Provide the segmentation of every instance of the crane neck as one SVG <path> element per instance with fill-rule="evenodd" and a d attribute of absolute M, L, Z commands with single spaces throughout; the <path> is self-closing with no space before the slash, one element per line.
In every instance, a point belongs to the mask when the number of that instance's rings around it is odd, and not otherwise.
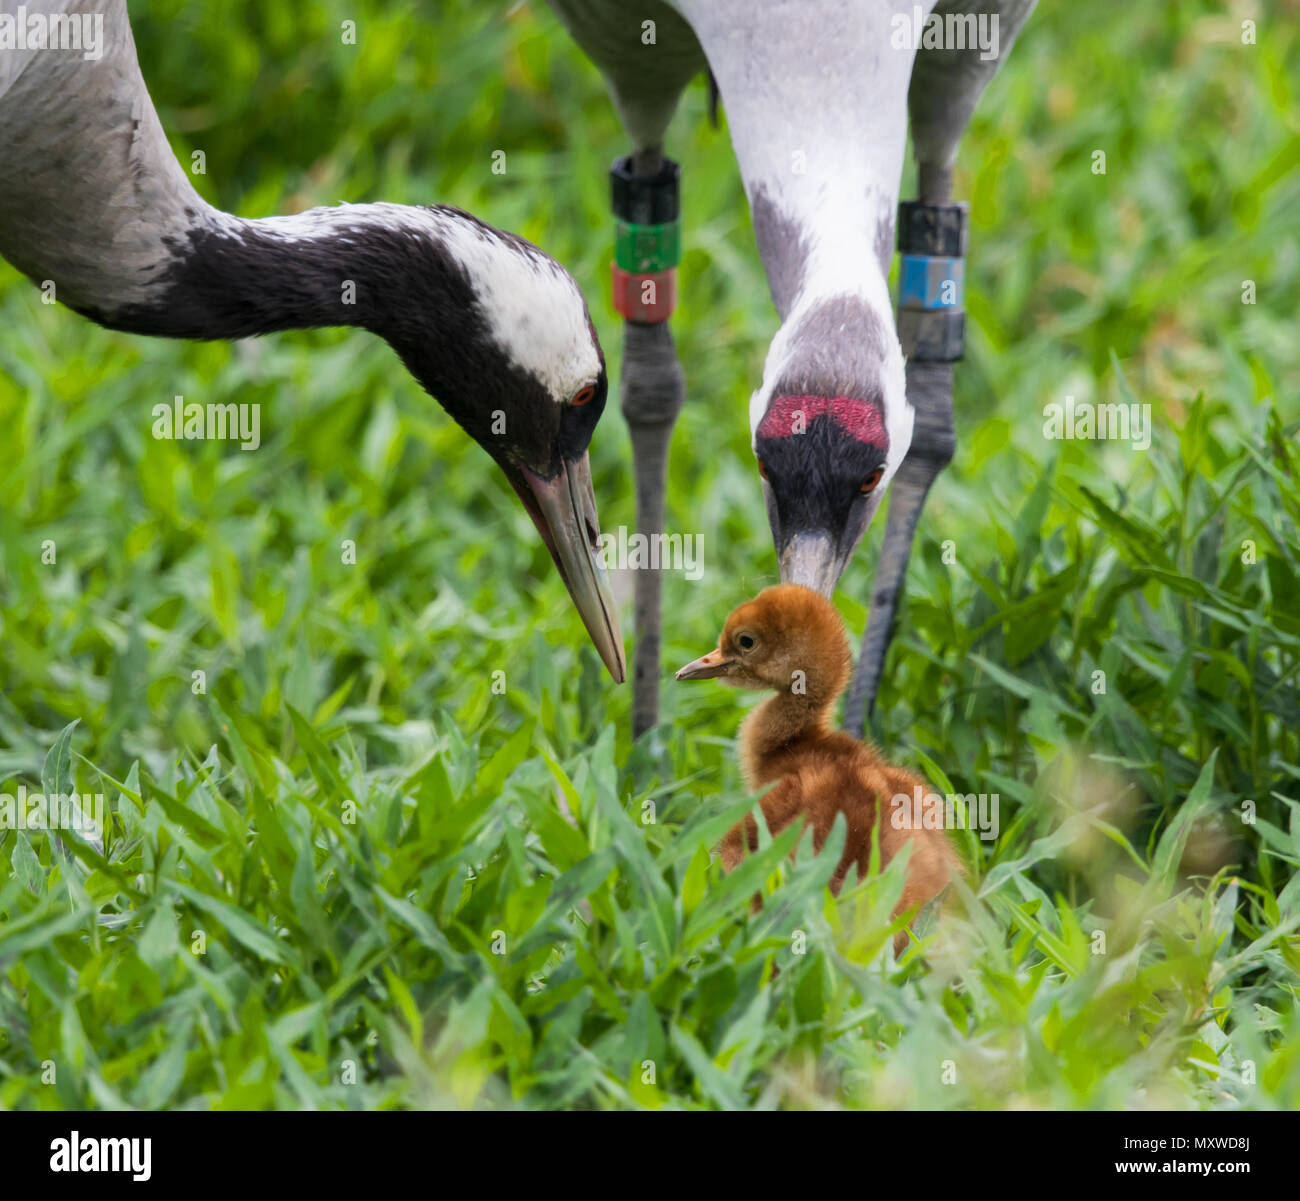
<path fill-rule="evenodd" d="M 793 694 L 783 690 L 762 702 L 744 720 L 740 733 L 741 759 L 745 779 L 751 788 L 759 788 L 780 775 L 783 761 L 791 749 L 817 743 L 833 732 L 832 709 L 836 698 Z"/>
<path fill-rule="evenodd" d="M 458 247 L 477 260 L 478 222 L 457 210 L 384 205 L 338 206 L 285 217 L 246 220 L 215 209 L 197 193 L 192 172 L 207 164 L 177 162 L 141 74 L 125 2 L 69 0 L 69 8 L 100 15 L 103 35 L 93 62 L 78 54 L 10 51 L 0 55 L 0 255 L 42 287 L 47 296 L 111 328 L 137 333 L 211 339 L 331 325 L 364 326 L 386 335 L 404 301 L 432 313 L 468 302 L 463 265 L 451 261 Z M 465 238 L 453 236 L 464 226 L 476 231 Z"/>
<path fill-rule="evenodd" d="M 777 312 L 784 323 L 828 296 L 856 295 L 887 317 L 891 308 L 887 284 L 907 129 L 907 95 L 915 51 L 891 46 L 891 15 L 886 5 L 821 6 L 815 23 L 808 23 L 808 46 L 791 45 L 791 20 L 783 6 L 758 6 L 745 22 L 735 22 L 731 6 L 684 2 L 717 81 L 753 216 L 755 233 Z"/>
<path fill-rule="evenodd" d="M 104 325 L 131 333 L 202 339 L 231 339 L 286 330 L 357 325 L 385 335 L 407 296 L 413 243 L 425 252 L 436 249 L 434 211 L 384 203 L 317 208 L 294 216 L 248 219 L 235 217 L 206 206 L 191 215 L 191 224 L 163 237 L 146 297 L 119 306 L 79 305 L 74 297 L 69 303 Z M 446 269 L 428 273 L 422 287 L 437 294 L 424 298 L 433 311 L 456 302 L 469 303 L 464 277 Z"/>

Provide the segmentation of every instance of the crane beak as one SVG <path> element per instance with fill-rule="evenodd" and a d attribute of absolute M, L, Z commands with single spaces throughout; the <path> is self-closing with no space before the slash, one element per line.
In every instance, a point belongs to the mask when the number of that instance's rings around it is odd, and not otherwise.
<path fill-rule="evenodd" d="M 549 480 L 521 466 L 506 470 L 507 475 L 543 538 L 599 655 L 617 684 L 626 680 L 626 664 L 622 636 L 613 595 L 599 553 L 600 530 L 587 454 L 579 460 L 561 460 L 560 472 Z"/>
<path fill-rule="evenodd" d="M 716 649 L 692 661 L 677 671 L 675 678 L 679 681 L 694 679 L 704 679 L 715 678 L 725 675 L 734 664 L 735 660 L 724 657 L 720 649 Z"/>
<path fill-rule="evenodd" d="M 799 530 L 789 540 L 780 554 L 780 575 L 782 583 L 800 584 L 830 599 L 847 560 L 847 555 L 840 555 L 835 542 L 827 532 L 820 530 Z"/>

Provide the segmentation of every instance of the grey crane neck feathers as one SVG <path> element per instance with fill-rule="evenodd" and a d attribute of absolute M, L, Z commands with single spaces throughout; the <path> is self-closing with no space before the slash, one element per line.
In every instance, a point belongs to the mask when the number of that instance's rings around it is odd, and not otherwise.
<path fill-rule="evenodd" d="M 890 47 L 891 4 L 822 4 L 802 29 L 783 4 L 741 6 L 737 0 L 674 0 L 699 40 L 718 83 L 753 218 L 756 238 L 781 325 L 769 349 L 762 380 L 750 402 L 751 431 L 755 431 L 775 399 L 783 395 L 850 396 L 880 407 L 888 437 L 882 493 L 910 446 L 913 414 L 906 397 L 903 357 L 896 334 L 887 280 L 907 128 L 906 96 L 915 52 Z"/>
<path fill-rule="evenodd" d="M 907 127 L 907 92 L 915 52 L 891 47 L 891 22 L 898 5 L 875 0 L 845 0 L 839 3 L 755 3 L 751 0 L 647 0 L 633 12 L 622 0 L 549 0 L 565 24 L 605 76 L 618 111 L 638 151 L 661 143 L 681 91 L 693 76 L 708 68 L 716 81 L 754 220 L 755 235 L 781 326 L 769 350 L 762 382 L 750 401 L 751 431 L 779 395 L 853 396 L 881 407 L 890 439 L 882 493 L 910 445 L 913 414 L 906 398 L 903 358 L 896 334 L 887 282 Z M 657 42 L 650 53 L 639 36 L 642 21 L 654 21 Z M 921 0 L 927 15 L 936 0 Z"/>

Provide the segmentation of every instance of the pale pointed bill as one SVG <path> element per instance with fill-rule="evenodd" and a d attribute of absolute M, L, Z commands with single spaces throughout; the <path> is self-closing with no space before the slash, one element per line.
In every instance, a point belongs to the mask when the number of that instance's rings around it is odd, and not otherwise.
<path fill-rule="evenodd" d="M 599 552 L 599 523 L 587 454 L 577 461 L 562 460 L 559 474 L 550 480 L 524 468 L 506 472 L 548 548 L 597 651 L 616 683 L 626 680 L 626 663 L 622 635 L 612 591 Z"/>
<path fill-rule="evenodd" d="M 780 556 L 781 582 L 799 584 L 830 598 L 847 560 L 848 555 L 841 555 L 830 535 L 820 530 L 797 532 L 790 538 Z"/>

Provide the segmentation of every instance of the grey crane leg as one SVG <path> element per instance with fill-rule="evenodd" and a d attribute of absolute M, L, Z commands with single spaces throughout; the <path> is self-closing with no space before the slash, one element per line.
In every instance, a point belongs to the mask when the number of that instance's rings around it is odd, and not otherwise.
<path fill-rule="evenodd" d="M 945 466 L 952 460 L 956 445 L 952 403 L 953 363 L 909 361 L 906 370 L 907 395 L 916 412 L 912 446 L 890 487 L 888 519 L 882 548 L 873 580 L 869 615 L 857 668 L 846 705 L 844 727 L 852 732 L 863 731 L 874 706 L 886 655 L 892 635 L 913 539 L 929 490 Z"/>
<path fill-rule="evenodd" d="M 902 338 L 907 356 L 907 395 L 917 411 L 913 443 L 891 487 L 890 509 L 861 655 L 846 708 L 845 727 L 852 731 L 862 731 L 875 701 L 916 526 L 929 489 L 955 450 L 952 397 L 953 358 L 960 356 L 960 332 L 955 347 L 909 346 L 907 336 Z M 918 194 L 922 206 L 947 206 L 951 200 L 953 167 L 959 143 L 983 91 L 996 74 L 1034 8 L 1036 0 L 939 0 L 935 14 L 965 15 L 997 22 L 999 47 L 991 57 L 972 45 L 920 50 L 915 58 L 908 99 L 911 136 L 918 166 Z M 953 252 L 937 248 L 920 252 L 948 257 Z"/>
<path fill-rule="evenodd" d="M 674 424 L 685 398 L 684 377 L 667 323 L 650 325 L 627 321 L 624 330 L 624 352 L 621 383 L 621 408 L 630 430 L 633 450 L 637 532 L 651 535 L 663 532 L 669 446 Z M 661 575 L 654 569 L 636 571 L 634 578 L 636 644 L 633 669 L 633 731 L 636 738 L 658 724 L 661 647 Z"/>
<path fill-rule="evenodd" d="M 931 333 L 943 328 L 944 336 L 937 339 L 916 338 L 916 327 L 902 337 L 909 357 L 906 368 L 906 394 L 916 413 L 911 446 L 890 488 L 889 510 L 884 542 L 873 580 L 873 589 L 861 653 L 846 705 L 844 725 L 849 731 L 866 733 L 867 722 L 872 714 L 895 622 L 913 539 L 927 495 L 939 473 L 952 461 L 956 446 L 953 406 L 953 354 L 960 354 L 961 332 L 956 333 L 955 352 L 949 343 L 951 328 L 930 326 Z M 951 169 L 923 161 L 918 164 L 918 182 L 923 205 L 944 205 L 951 197 Z M 946 239 L 937 229 L 932 232 L 935 244 Z M 904 325 L 900 310 L 900 334 Z"/>
<path fill-rule="evenodd" d="M 663 533 L 669 447 L 675 421 L 685 399 L 684 376 L 666 320 L 674 301 L 662 295 L 656 312 L 645 311 L 626 298 L 615 306 L 625 314 L 620 406 L 630 429 L 633 450 L 636 499 L 636 532 L 650 537 Z M 640 147 L 629 160 L 611 170 L 616 218 L 664 231 L 679 220 L 677 167 L 663 156 L 660 144 Z M 633 734 L 636 739 L 658 724 L 661 647 L 661 575 L 649 566 L 634 573 L 636 645 L 633 664 Z M 646 279 L 673 290 L 676 255 L 665 252 L 665 242 L 637 243 L 623 268 L 640 273 L 633 276 L 638 291 Z M 665 261 L 675 264 L 664 272 Z"/>

